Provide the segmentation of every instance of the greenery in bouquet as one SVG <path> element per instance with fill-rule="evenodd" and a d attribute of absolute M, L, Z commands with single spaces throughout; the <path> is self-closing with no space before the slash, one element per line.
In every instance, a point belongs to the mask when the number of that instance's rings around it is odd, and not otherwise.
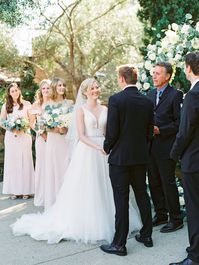
<path fill-rule="evenodd" d="M 30 133 L 29 121 L 26 118 L 18 116 L 13 115 L 9 115 L 7 119 L 1 121 L 3 127 L 7 130 L 12 131 L 14 130 L 19 131 L 23 131 L 27 133 Z"/>
<path fill-rule="evenodd" d="M 59 128 L 67 128 L 70 126 L 72 111 L 72 107 L 68 108 L 69 107 L 64 107 L 60 104 L 58 105 L 48 105 L 45 107 L 45 111 L 43 115 L 42 116 L 43 121 L 46 127 L 51 129 L 54 128 L 58 127 Z"/>
<path fill-rule="evenodd" d="M 149 44 L 147 47 L 147 54 L 144 59 L 144 63 L 138 64 L 139 74 L 140 78 L 138 84 L 139 89 L 143 91 L 148 91 L 152 86 L 152 80 L 151 76 L 153 71 L 153 66 L 156 62 L 165 61 L 170 62 L 174 68 L 174 72 L 171 81 L 178 88 L 182 88 L 186 93 L 187 89 L 185 86 L 189 85 L 186 83 L 182 84 L 182 80 L 185 80 L 184 69 L 184 56 L 188 53 L 199 49 L 199 22 L 197 22 L 195 26 L 193 25 L 192 16 L 191 14 L 186 14 L 185 23 L 180 25 L 173 23 L 167 27 L 169 28 L 164 31 L 164 37 L 159 39 L 155 44 Z"/>

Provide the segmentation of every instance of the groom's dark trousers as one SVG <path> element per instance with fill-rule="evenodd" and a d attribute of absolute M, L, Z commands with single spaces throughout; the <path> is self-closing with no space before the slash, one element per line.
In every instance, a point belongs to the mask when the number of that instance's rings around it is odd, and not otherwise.
<path fill-rule="evenodd" d="M 149 198 L 146 187 L 146 169 L 148 154 L 148 142 L 151 138 L 153 133 L 153 103 L 146 97 L 141 94 L 135 86 L 132 85 L 127 87 L 122 91 L 110 97 L 108 107 L 107 130 L 104 145 L 104 149 L 109 156 L 109 161 L 110 177 L 113 189 L 114 199 L 116 209 L 115 222 L 115 233 L 113 243 L 118 246 L 125 246 L 129 228 L 129 188 L 132 186 L 140 213 L 143 225 L 142 229 L 140 231 L 141 237 L 150 237 L 152 233 L 152 223 L 150 199 Z"/>

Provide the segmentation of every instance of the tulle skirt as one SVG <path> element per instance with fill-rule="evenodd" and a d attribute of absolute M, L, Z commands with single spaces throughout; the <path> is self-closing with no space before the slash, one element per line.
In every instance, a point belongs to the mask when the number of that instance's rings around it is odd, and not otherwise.
<path fill-rule="evenodd" d="M 79 141 L 73 154 L 71 161 L 65 174 L 63 184 L 57 196 L 56 201 L 53 206 L 43 213 L 23 215 L 17 222 L 12 225 L 13 233 L 16 235 L 22 235 L 27 234 L 37 240 L 46 240 L 50 243 L 57 243 L 63 239 L 70 239 L 87 243 L 94 243 L 100 240 L 112 241 L 115 229 L 115 208 L 113 198 L 113 193 L 109 177 L 107 157 L 97 150 L 86 145 Z M 138 216 L 134 208 L 131 207 L 131 212 L 132 220 L 130 223 L 130 229 L 131 231 L 140 229 L 141 224 Z M 103 137 L 95 137 L 94 141 L 98 144 L 102 145 L 103 141 Z"/>

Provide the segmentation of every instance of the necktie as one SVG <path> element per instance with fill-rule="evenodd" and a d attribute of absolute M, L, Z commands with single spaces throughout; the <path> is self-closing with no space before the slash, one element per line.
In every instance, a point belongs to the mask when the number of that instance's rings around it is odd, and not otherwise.
<path fill-rule="evenodd" d="M 158 90 L 157 92 L 156 99 L 156 106 L 158 104 L 160 99 L 163 92 L 163 91 Z"/>

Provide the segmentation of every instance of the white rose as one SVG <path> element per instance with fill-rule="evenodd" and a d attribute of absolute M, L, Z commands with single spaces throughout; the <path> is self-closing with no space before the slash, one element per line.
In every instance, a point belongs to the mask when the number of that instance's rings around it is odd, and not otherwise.
<path fill-rule="evenodd" d="M 150 71 L 151 69 L 152 67 L 153 69 L 153 65 L 152 64 L 148 59 L 145 63 L 145 68 Z"/>
<path fill-rule="evenodd" d="M 169 52 L 167 54 L 168 59 L 174 58 L 173 57 L 173 53 Z"/>
<path fill-rule="evenodd" d="M 178 54 L 176 54 L 174 59 L 178 61 L 182 59 L 182 56 L 181 55 L 177 53 Z"/>
<path fill-rule="evenodd" d="M 185 205 L 185 202 L 183 197 L 180 197 L 179 200 L 181 206 Z"/>
<path fill-rule="evenodd" d="M 144 64 L 142 63 L 138 63 L 137 67 L 139 68 L 143 68 Z"/>
<path fill-rule="evenodd" d="M 162 48 L 158 48 L 157 52 L 158 54 L 158 55 L 162 53 Z"/>
<path fill-rule="evenodd" d="M 189 25 L 185 24 L 184 24 L 181 29 L 181 32 L 185 34 L 186 35 L 188 35 L 190 27 Z"/>
<path fill-rule="evenodd" d="M 172 29 L 175 31 L 177 31 L 179 27 L 178 24 L 174 23 L 172 23 Z"/>
<path fill-rule="evenodd" d="M 198 50 L 199 48 L 199 38 L 195 38 L 190 42 L 192 43 L 192 47 L 196 50 Z"/>
<path fill-rule="evenodd" d="M 154 53 L 150 53 L 152 54 L 149 54 L 148 58 L 153 61 L 156 59 L 156 54 Z"/>
<path fill-rule="evenodd" d="M 161 46 L 163 49 L 168 47 L 169 42 L 167 37 L 164 37 L 161 42 Z M 160 47 L 160 49 L 161 49 L 161 48 Z"/>
<path fill-rule="evenodd" d="M 183 193 L 183 188 L 179 186 L 178 188 L 178 192 L 181 193 Z"/>
<path fill-rule="evenodd" d="M 144 83 L 143 87 L 145 91 L 146 90 L 150 88 L 150 84 L 148 83 Z"/>
<path fill-rule="evenodd" d="M 138 81 L 136 85 L 138 89 L 139 91 L 142 87 L 142 84 L 139 82 Z"/>
<path fill-rule="evenodd" d="M 150 43 L 147 47 L 148 50 L 155 51 L 156 49 L 156 45 L 152 45 Z"/>
<path fill-rule="evenodd" d="M 152 68 L 150 71 L 150 74 L 152 77 L 154 69 Z"/>
<path fill-rule="evenodd" d="M 175 44 L 179 41 L 179 37 L 176 32 L 171 30 L 167 30 L 166 33 L 165 31 L 166 37 L 168 41 L 168 43 Z"/>
<path fill-rule="evenodd" d="M 147 77 L 145 73 L 144 72 L 141 76 L 141 80 L 144 81 Z"/>
<path fill-rule="evenodd" d="M 189 13 L 188 12 L 185 16 L 185 17 L 187 20 L 192 19 L 192 15 Z"/>
<path fill-rule="evenodd" d="M 198 31 L 199 33 L 199 22 L 197 22 L 196 27 L 196 31 Z"/>

